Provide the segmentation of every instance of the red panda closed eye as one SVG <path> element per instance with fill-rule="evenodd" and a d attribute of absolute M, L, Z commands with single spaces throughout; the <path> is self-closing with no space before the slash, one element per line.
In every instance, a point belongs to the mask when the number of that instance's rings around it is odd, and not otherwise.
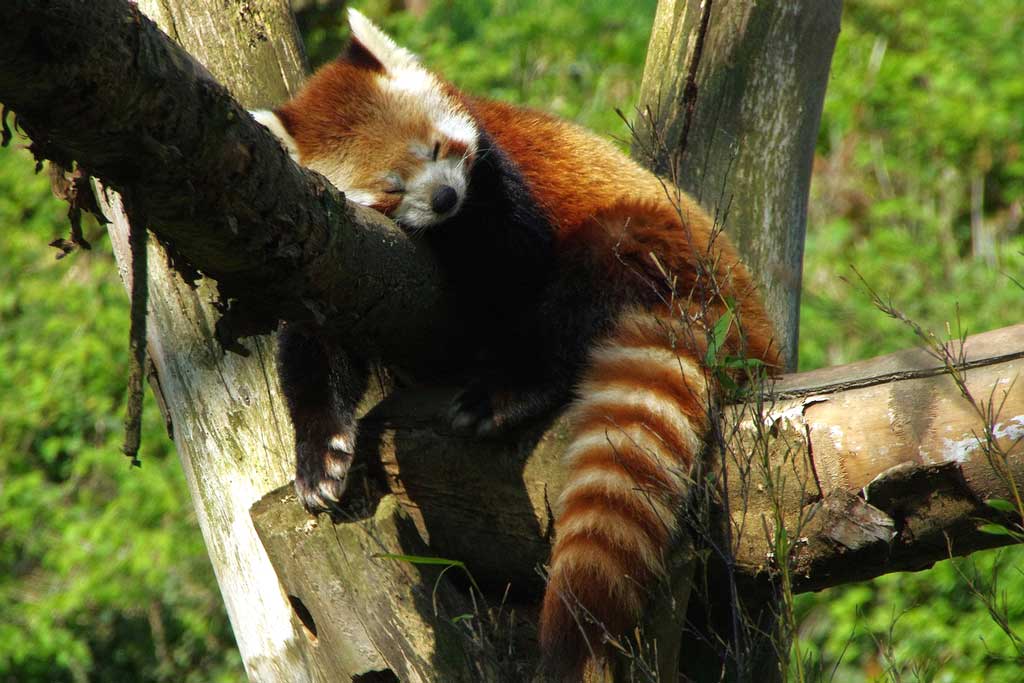
<path fill-rule="evenodd" d="M 716 377 L 702 365 L 708 346 L 705 324 L 730 312 L 735 320 L 725 350 L 780 367 L 771 326 L 749 274 L 724 235 L 714 236 L 713 222 L 691 198 L 670 189 L 604 139 L 551 115 L 464 94 L 430 71 L 359 13 L 350 9 L 351 44 L 344 56 L 322 68 L 294 99 L 272 112 L 256 112 L 299 162 L 324 174 L 353 201 L 379 209 L 430 244 L 451 282 L 468 331 L 466 358 L 480 359 L 474 380 L 456 399 L 449 413 L 453 429 L 489 436 L 570 403 L 571 440 L 564 457 L 569 479 L 557 503 L 554 544 L 539 627 L 547 673 L 565 682 L 578 680 L 589 657 L 604 658 L 603 634 L 622 635 L 634 626 L 647 601 L 679 524 L 678 516 L 707 428 L 708 407 L 718 392 Z M 297 491 L 310 512 L 336 511 L 357 437 L 354 410 L 365 384 L 365 365 L 313 330 L 289 330 L 281 340 L 281 377 L 296 430 Z"/>

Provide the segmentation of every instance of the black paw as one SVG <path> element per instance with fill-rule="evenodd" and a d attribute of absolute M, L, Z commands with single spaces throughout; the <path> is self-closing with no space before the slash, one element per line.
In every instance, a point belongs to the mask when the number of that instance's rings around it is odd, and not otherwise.
<path fill-rule="evenodd" d="M 326 512 L 335 518 L 341 511 L 341 501 L 346 488 L 348 473 L 353 461 L 355 437 L 353 433 L 345 435 L 337 435 L 330 439 L 327 444 L 304 442 L 297 445 L 297 467 L 295 481 L 295 488 L 300 501 L 309 512 L 315 515 Z"/>
<path fill-rule="evenodd" d="M 456 433 L 465 435 L 486 436 L 492 435 L 498 432 L 501 426 L 495 415 L 493 402 L 491 394 L 484 384 L 479 382 L 474 382 L 454 397 L 448 412 L 448 419 L 452 428 Z"/>

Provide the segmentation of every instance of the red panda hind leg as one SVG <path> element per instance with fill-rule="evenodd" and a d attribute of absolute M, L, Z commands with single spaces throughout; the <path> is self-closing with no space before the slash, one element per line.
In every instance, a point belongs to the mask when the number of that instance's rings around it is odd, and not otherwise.
<path fill-rule="evenodd" d="M 525 387 L 516 387 L 483 379 L 471 381 L 453 400 L 447 415 L 453 430 L 457 433 L 485 437 L 492 436 L 549 413 L 568 402 L 571 392 L 569 382 L 547 382 Z"/>

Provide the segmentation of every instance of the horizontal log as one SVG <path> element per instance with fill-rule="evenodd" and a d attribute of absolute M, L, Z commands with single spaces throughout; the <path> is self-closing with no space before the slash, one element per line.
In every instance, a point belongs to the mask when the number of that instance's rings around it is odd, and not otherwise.
<path fill-rule="evenodd" d="M 926 350 L 909 350 L 865 362 L 785 378 L 775 386 L 776 396 L 800 395 L 774 401 L 758 419 L 770 429 L 758 429 L 749 415 L 741 418 L 736 440 L 730 448 L 730 472 L 740 472 L 760 433 L 768 442 L 768 460 L 755 466 L 738 488 L 729 490 L 729 508 L 734 532 L 734 553 L 746 572 L 768 571 L 775 562 L 773 512 L 778 509 L 794 544 L 790 549 L 795 588 L 808 591 L 896 571 L 923 569 L 942 559 L 1008 543 L 1010 538 L 978 532 L 979 520 L 999 518 L 985 500 L 1015 498 L 1006 477 L 1024 483 L 1024 387 L 1016 381 L 1024 367 L 1024 324 L 970 337 L 963 352 L 967 388 L 976 403 L 965 398 L 941 362 Z M 995 437 L 994 445 L 1009 457 L 1004 462 L 986 442 L 986 432 Z M 784 480 L 774 495 L 763 484 L 771 478 Z M 955 341 L 950 355 L 960 357 Z"/>
<path fill-rule="evenodd" d="M 1010 537 L 979 532 L 978 521 L 1001 519 L 986 499 L 1012 499 L 1006 476 L 1024 483 L 1024 383 L 1016 381 L 1024 367 L 1024 324 L 968 338 L 964 352 L 967 390 L 994 410 L 978 413 L 961 393 L 941 363 L 924 351 L 910 350 L 851 365 L 784 377 L 767 389 L 762 402 L 729 407 L 723 419 L 725 439 L 720 480 L 724 489 L 714 519 L 725 520 L 728 529 L 699 527 L 695 530 L 715 544 L 728 532 L 741 582 L 759 582 L 778 574 L 783 553 L 795 591 L 815 590 L 896 571 L 925 568 L 938 560 L 1012 542 Z M 461 562 L 486 593 L 520 605 L 528 616 L 544 588 L 539 569 L 547 560 L 553 528 L 551 508 L 566 480 L 559 462 L 569 431 L 560 417 L 504 439 L 477 440 L 453 435 L 444 420 L 449 389 L 396 391 L 362 420 L 357 456 L 370 472 L 367 482 L 381 481 L 387 486 L 380 506 L 412 528 L 390 552 L 433 556 Z M 338 575 L 339 554 L 358 564 L 338 539 L 364 535 L 372 520 L 374 496 L 353 495 L 351 520 L 333 525 L 305 517 L 289 488 L 267 495 L 254 510 L 254 521 L 287 591 L 317 605 L 317 623 L 336 621 L 335 628 L 346 628 L 347 610 L 335 608 L 335 589 L 324 593 L 325 582 L 348 585 L 347 574 Z M 987 431 L 1006 456 L 1000 473 L 994 468 L 983 436 Z M 532 630 L 510 630 L 523 642 L 515 652 L 529 661 Z M 448 622 L 429 615 L 416 628 L 433 620 L 435 629 L 448 629 Z M 373 549 L 364 549 L 363 562 L 372 562 Z M 301 557 L 302 575 L 291 571 Z M 377 568 L 391 575 L 395 567 Z"/>
<path fill-rule="evenodd" d="M 748 404 L 726 411 L 728 504 L 735 530 L 734 551 L 743 571 L 753 576 L 770 569 L 774 544 L 763 526 L 777 504 L 794 537 L 802 537 L 796 554 L 800 588 L 809 590 L 905 568 L 920 568 L 948 556 L 944 534 L 949 534 L 958 555 L 1007 541 L 975 531 L 976 519 L 993 516 L 983 501 L 1012 495 L 986 458 L 983 421 L 927 352 L 914 350 L 842 367 L 785 377 L 776 383 L 757 415 Z M 363 419 L 358 458 L 367 463 L 379 462 L 390 491 L 410 514 L 422 536 L 439 555 L 466 561 L 480 581 L 535 591 L 540 587 L 536 567 L 546 560 L 549 549 L 553 506 L 566 477 L 559 463 L 568 431 L 563 419 L 533 426 L 510 438 L 481 440 L 451 434 L 444 420 L 450 389 L 398 391 Z M 1024 363 L 1024 324 L 969 338 L 967 343 L 968 385 L 973 395 L 1000 405 L 993 428 L 999 444 L 1010 452 L 1009 470 L 1024 482 L 1020 438 L 1024 433 L 1024 383 L 1014 382 Z M 836 520 L 850 514 L 864 516 L 874 529 L 858 542 Z M 863 552 L 873 537 L 885 554 L 869 562 L 847 563 L 851 552 Z M 761 489 L 772 483 L 782 491 L 775 502 Z M 945 509 L 936 508 L 935 496 L 940 495 Z"/>

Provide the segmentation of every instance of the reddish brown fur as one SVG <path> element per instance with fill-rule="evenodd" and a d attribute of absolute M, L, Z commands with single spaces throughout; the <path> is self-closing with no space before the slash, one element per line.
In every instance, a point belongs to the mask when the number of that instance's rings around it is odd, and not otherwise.
<path fill-rule="evenodd" d="M 575 451 L 556 527 L 550 579 L 541 615 L 540 642 L 557 677 L 576 681 L 590 653 L 602 656 L 601 634 L 623 635 L 635 622 L 661 571 L 661 561 L 642 556 L 636 548 L 648 544 L 663 553 L 678 527 L 676 519 L 663 519 L 657 510 L 678 508 L 686 493 L 686 473 L 698 455 L 691 446 L 703 436 L 715 385 L 700 366 L 708 345 L 706 328 L 728 311 L 727 300 L 734 300 L 740 324 L 731 329 L 725 352 L 763 360 L 769 366 L 779 367 L 772 327 L 751 278 L 731 244 L 692 199 L 669 188 L 602 138 L 547 114 L 463 95 L 442 81 L 441 90 L 464 106 L 518 167 L 536 201 L 556 230 L 557 249 L 563 254 L 584 254 L 599 265 L 609 291 L 624 291 L 636 309 L 622 310 L 615 329 L 601 341 L 602 348 L 637 350 L 638 358 L 607 358 L 595 352 L 583 378 L 581 398 L 571 412 L 574 439 L 606 433 L 608 441 Z M 340 139 L 361 163 L 357 173 L 404 169 L 407 141 L 430 139 L 429 121 L 390 111 L 370 72 L 339 61 L 320 71 L 306 89 L 278 112 L 306 160 L 328 155 Z M 642 390 L 662 411 L 631 403 L 613 404 L 588 400 L 594 390 L 619 391 L 630 386 Z M 660 444 L 656 455 L 615 435 L 642 428 L 648 442 Z M 622 543 L 608 530 L 617 523 L 636 531 L 636 544 Z M 580 481 L 599 475 L 621 482 L 614 491 Z M 464 155 L 466 147 L 455 142 L 442 148 L 441 155 Z M 679 367 L 663 363 L 666 353 L 679 357 Z M 680 422 L 693 432 L 693 441 L 680 435 Z M 604 522 L 585 525 L 595 510 Z M 645 349 L 662 349 L 660 354 L 642 355 Z M 678 463 L 672 472 L 665 463 Z"/>
<path fill-rule="evenodd" d="M 301 163 L 324 173 L 333 180 L 330 165 L 339 161 L 338 149 L 345 149 L 346 186 L 384 194 L 389 188 L 383 172 L 391 171 L 408 178 L 423 162 L 409 153 L 409 142 L 416 141 L 430 147 L 439 139 L 430 118 L 414 108 L 400 105 L 400 97 L 382 90 L 378 81 L 383 75 L 339 59 L 322 67 L 296 97 L 275 111 L 299 149 Z M 440 156 L 461 155 L 468 151 L 462 143 L 444 140 Z M 387 214 L 399 203 L 388 198 L 375 207 Z"/>
<path fill-rule="evenodd" d="M 640 456 L 628 447 L 615 449 L 594 447 L 583 452 L 574 459 L 574 472 L 597 470 L 620 476 L 639 492 L 648 492 L 652 494 L 662 494 L 674 490 L 675 485 L 671 477 L 664 467 L 651 462 L 646 456 Z"/>

